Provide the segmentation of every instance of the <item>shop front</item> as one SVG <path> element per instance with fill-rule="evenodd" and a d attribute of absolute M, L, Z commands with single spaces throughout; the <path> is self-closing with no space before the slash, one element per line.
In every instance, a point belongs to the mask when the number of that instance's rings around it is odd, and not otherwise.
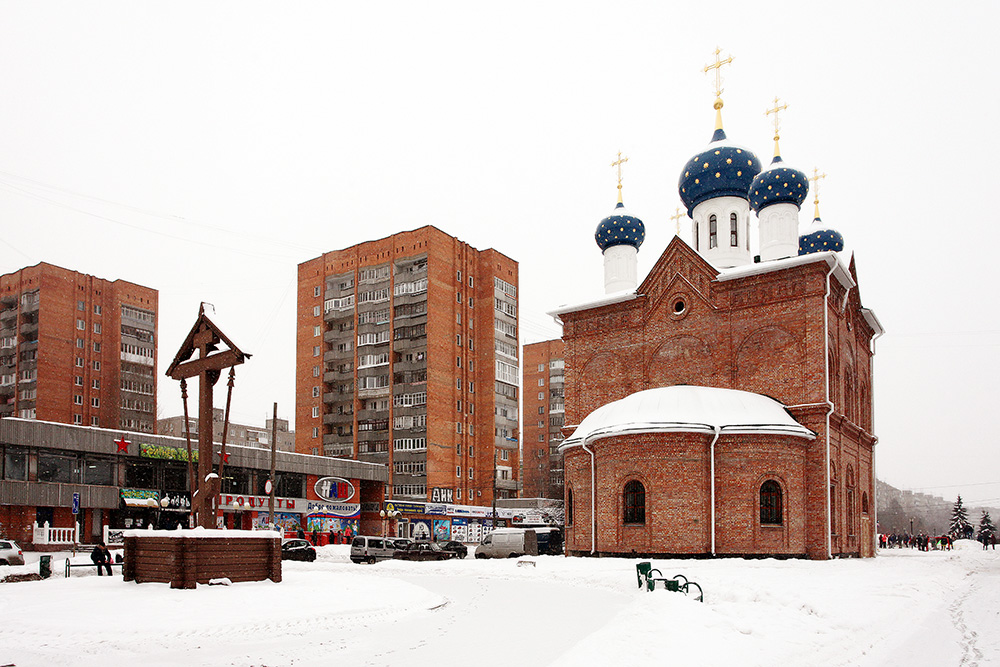
<path fill-rule="evenodd" d="M 514 510 L 510 508 L 497 508 L 495 521 L 492 507 L 400 501 L 386 501 L 383 508 L 386 516 L 385 532 L 396 537 L 405 537 L 417 540 L 447 541 L 452 540 L 468 543 L 478 543 L 495 528 L 509 526 L 514 516 Z"/>

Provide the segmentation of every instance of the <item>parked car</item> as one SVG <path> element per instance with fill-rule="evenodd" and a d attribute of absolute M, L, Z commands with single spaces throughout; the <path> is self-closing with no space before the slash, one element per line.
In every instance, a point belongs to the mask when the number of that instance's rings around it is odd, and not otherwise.
<path fill-rule="evenodd" d="M 22 549 L 14 542 L 6 539 L 0 541 L 0 566 L 5 565 L 25 565 Z"/>
<path fill-rule="evenodd" d="M 366 536 L 355 536 L 351 544 L 350 560 L 356 563 L 360 563 L 364 562 L 372 564 L 379 560 L 384 560 L 393 558 L 396 547 L 393 539 L 380 537 Z"/>
<path fill-rule="evenodd" d="M 456 558 L 460 558 L 463 559 L 467 557 L 468 549 L 465 545 L 457 541 L 450 541 L 446 542 L 437 542 L 438 546 L 443 550 L 454 553 Z"/>
<path fill-rule="evenodd" d="M 511 528 L 502 528 L 495 530 L 485 537 L 480 545 L 475 549 L 475 558 L 502 558 L 517 557 L 527 555 L 538 556 L 538 542 L 536 534 L 531 530 Z"/>
<path fill-rule="evenodd" d="M 404 549 L 396 550 L 393 555 L 394 559 L 419 561 L 434 560 L 448 560 L 456 557 L 453 552 L 443 550 L 438 544 L 430 542 L 413 542 Z"/>
<path fill-rule="evenodd" d="M 413 543 L 415 541 L 410 538 L 391 538 L 389 540 L 395 549 L 399 549 L 401 550 L 407 548 L 408 545 Z"/>
<path fill-rule="evenodd" d="M 312 544 L 307 540 L 303 539 L 288 539 L 283 542 L 281 548 L 281 556 L 282 560 L 296 560 L 312 562 L 316 560 L 316 551 Z"/>

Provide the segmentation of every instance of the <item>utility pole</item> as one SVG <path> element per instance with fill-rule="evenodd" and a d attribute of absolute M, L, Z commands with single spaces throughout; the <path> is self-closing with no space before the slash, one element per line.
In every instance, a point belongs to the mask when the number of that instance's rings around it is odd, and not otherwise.
<path fill-rule="evenodd" d="M 276 446 L 277 414 L 277 402 L 273 402 L 273 412 L 271 434 L 271 452 L 269 482 L 270 487 L 269 494 L 269 524 L 273 530 L 274 526 L 275 482 L 274 484 L 275 468 Z"/>
<path fill-rule="evenodd" d="M 497 491 L 497 448 L 494 443 L 493 464 L 493 468 L 492 475 L 493 473 L 492 488 L 492 503 L 493 529 L 496 530 L 498 521 L 496 505 Z"/>

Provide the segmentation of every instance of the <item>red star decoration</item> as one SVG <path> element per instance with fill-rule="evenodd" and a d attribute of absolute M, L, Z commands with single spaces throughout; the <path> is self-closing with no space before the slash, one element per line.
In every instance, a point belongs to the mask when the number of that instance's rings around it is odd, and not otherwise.
<path fill-rule="evenodd" d="M 114 441 L 117 446 L 117 453 L 123 452 L 128 453 L 128 446 L 132 443 L 125 439 L 123 435 L 119 439 Z"/>

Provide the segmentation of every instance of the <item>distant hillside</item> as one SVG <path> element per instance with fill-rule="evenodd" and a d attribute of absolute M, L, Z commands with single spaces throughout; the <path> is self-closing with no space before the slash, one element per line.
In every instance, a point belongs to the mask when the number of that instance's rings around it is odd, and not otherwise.
<path fill-rule="evenodd" d="M 877 479 L 876 488 L 878 507 L 878 531 L 886 533 L 909 533 L 912 519 L 912 529 L 915 534 L 923 533 L 933 535 L 947 533 L 955 498 L 948 499 L 928 494 L 898 489 Z M 977 529 L 983 509 L 988 510 L 995 526 L 1000 516 L 1000 512 L 997 508 L 972 506 L 965 502 L 968 519 Z"/>

